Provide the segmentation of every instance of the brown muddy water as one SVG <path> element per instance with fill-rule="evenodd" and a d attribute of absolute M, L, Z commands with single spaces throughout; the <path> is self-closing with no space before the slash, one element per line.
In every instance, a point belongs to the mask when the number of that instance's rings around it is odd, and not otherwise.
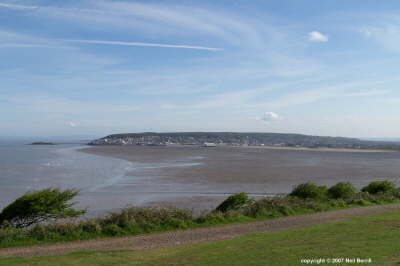
<path fill-rule="evenodd" d="M 208 148 L 193 146 L 173 146 L 161 147 L 139 146 L 98 146 L 80 150 L 87 153 L 129 161 L 131 165 L 126 171 L 124 175 L 116 179 L 111 179 L 92 187 L 90 193 L 96 193 L 102 195 L 95 204 L 100 204 L 107 208 L 122 207 L 122 205 L 130 203 L 138 205 L 158 205 L 171 204 L 181 207 L 194 209 L 196 213 L 213 208 L 232 193 L 245 191 L 254 197 L 259 197 L 290 192 L 294 186 L 300 183 L 309 182 L 326 185 L 331 185 L 341 181 L 348 181 L 360 188 L 372 181 L 379 180 L 390 180 L 399 185 L 400 181 L 400 152 L 365 152 L 323 151 L 293 150 L 275 150 L 264 148 L 238 147 L 224 147 Z"/>
<path fill-rule="evenodd" d="M 76 145 L 33 146 L 20 143 L 0 143 L 0 210 L 9 203 L 26 192 L 51 187 L 80 189 L 81 193 L 77 199 L 77 205 L 88 209 L 90 215 L 95 215 L 132 205 L 160 205 L 171 204 L 181 207 L 193 209 L 196 213 L 213 208 L 223 200 L 233 193 L 245 191 L 254 197 L 259 197 L 290 192 L 296 184 L 307 182 L 329 185 L 342 181 L 350 181 L 359 188 L 374 180 L 391 180 L 400 186 L 400 152 L 360 152 L 288 150 L 274 150 L 263 148 L 225 147 L 207 148 L 192 146 L 145 147 L 141 146 L 100 146 L 92 147 Z"/>

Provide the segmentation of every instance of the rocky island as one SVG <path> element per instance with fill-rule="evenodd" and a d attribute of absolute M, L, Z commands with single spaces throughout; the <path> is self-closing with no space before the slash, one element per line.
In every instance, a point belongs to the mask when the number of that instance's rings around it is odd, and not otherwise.
<path fill-rule="evenodd" d="M 55 143 L 49 142 L 33 142 L 29 145 L 57 145 Z"/>

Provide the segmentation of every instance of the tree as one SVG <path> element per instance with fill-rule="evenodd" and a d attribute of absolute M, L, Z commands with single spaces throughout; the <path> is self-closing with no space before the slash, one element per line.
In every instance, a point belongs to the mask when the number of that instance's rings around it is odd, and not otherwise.
<path fill-rule="evenodd" d="M 54 219 L 77 217 L 85 213 L 85 210 L 75 210 L 72 206 L 76 203 L 69 203 L 69 201 L 79 194 L 79 191 L 74 189 L 69 189 L 62 191 L 56 188 L 48 188 L 46 189 L 27 193 L 20 197 L 3 209 L 0 215 L 0 226 L 4 226 L 6 223 L 19 228 L 26 227 L 34 224 Z"/>

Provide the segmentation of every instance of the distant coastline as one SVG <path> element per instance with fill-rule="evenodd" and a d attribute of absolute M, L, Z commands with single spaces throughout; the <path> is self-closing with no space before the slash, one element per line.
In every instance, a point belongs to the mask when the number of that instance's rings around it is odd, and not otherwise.
<path fill-rule="evenodd" d="M 246 133 L 230 132 L 179 132 L 167 133 L 146 132 L 142 133 L 133 133 L 115 134 L 91 141 L 87 145 L 130 145 L 153 146 L 186 145 L 192 145 L 212 147 L 224 145 L 226 146 L 257 147 L 280 148 L 299 150 L 297 149 L 322 150 L 341 150 L 346 151 L 351 150 L 364 151 L 362 150 L 377 151 L 386 151 L 384 150 L 400 151 L 400 142 L 392 141 L 380 141 L 364 140 L 356 138 L 305 135 L 299 134 L 277 133 L 262 133 L 250 132 Z"/>

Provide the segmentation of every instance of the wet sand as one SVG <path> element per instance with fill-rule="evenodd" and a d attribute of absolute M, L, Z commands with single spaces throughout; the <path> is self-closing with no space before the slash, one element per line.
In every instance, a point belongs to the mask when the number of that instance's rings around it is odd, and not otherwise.
<path fill-rule="evenodd" d="M 148 165 L 148 167 L 139 167 L 127 173 L 125 181 L 118 185 L 118 189 L 122 192 L 136 191 L 143 195 L 152 194 L 152 199 L 146 200 L 145 204 L 171 204 L 181 207 L 192 208 L 196 211 L 213 208 L 230 194 L 244 191 L 256 197 L 267 195 L 290 192 L 294 186 L 300 183 L 309 182 L 326 185 L 331 185 L 341 181 L 350 181 L 359 188 L 372 181 L 379 180 L 390 180 L 399 185 L 400 179 L 400 153 L 394 152 L 357 152 L 277 149 L 242 147 L 223 147 L 207 148 L 195 146 L 172 146 L 162 147 L 140 146 L 97 146 L 81 150 L 82 151 L 103 156 L 108 156 L 123 159 L 139 165 Z"/>

